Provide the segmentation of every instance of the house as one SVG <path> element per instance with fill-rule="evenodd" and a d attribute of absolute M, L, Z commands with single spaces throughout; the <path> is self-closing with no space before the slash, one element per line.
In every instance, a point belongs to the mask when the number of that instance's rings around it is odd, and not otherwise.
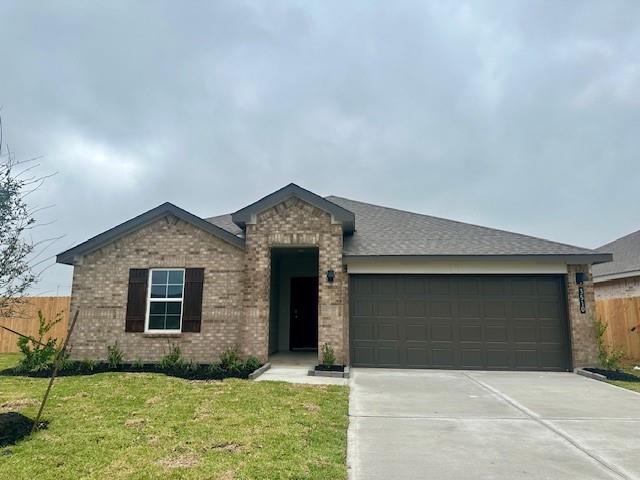
<path fill-rule="evenodd" d="M 231 214 L 202 219 L 167 202 L 58 255 L 57 262 L 74 266 L 71 308 L 81 312 L 71 340 L 73 358 L 105 358 L 107 346 L 117 342 L 128 359 L 158 360 L 172 344 L 179 345 L 185 357 L 198 362 L 211 362 L 227 347 L 238 344 L 244 354 L 265 360 L 278 351 L 315 350 L 325 342 L 334 349 L 338 362 L 364 367 L 543 370 L 563 371 L 596 363 L 597 350 L 593 332 L 594 296 L 590 265 L 612 260 L 609 254 L 512 233 L 331 196 L 324 198 L 292 183 Z"/>
<path fill-rule="evenodd" d="M 639 230 L 600 247 L 596 250 L 603 252 L 612 252 L 614 261 L 593 266 L 593 278 L 595 285 L 595 293 L 596 299 L 606 299 L 636 297 L 640 297 L 640 230 Z"/>

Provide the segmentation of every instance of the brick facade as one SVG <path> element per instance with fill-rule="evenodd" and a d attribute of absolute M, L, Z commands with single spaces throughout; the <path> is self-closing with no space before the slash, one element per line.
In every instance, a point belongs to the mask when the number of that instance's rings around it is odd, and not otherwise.
<path fill-rule="evenodd" d="M 257 215 L 255 224 L 246 224 L 245 260 L 244 319 L 242 343 L 244 353 L 254 355 L 263 360 L 268 357 L 269 293 L 271 259 L 270 255 L 272 247 L 317 247 L 319 251 L 318 334 L 319 344 L 328 343 L 334 348 L 338 363 L 346 360 L 345 326 L 347 322 L 344 295 L 347 274 L 343 272 L 342 259 L 343 234 L 341 224 L 333 223 L 329 214 L 299 199 L 293 197 Z M 329 283 L 326 278 L 327 270 L 335 270 L 335 282 Z"/>
<path fill-rule="evenodd" d="M 599 282 L 595 284 L 595 296 L 596 300 L 605 299 L 621 298 L 640 297 L 640 276 L 635 277 L 632 277 L 612 280 L 604 282 Z"/>
<path fill-rule="evenodd" d="M 180 347 L 185 358 L 204 363 L 213 362 L 222 350 L 239 342 L 242 319 L 242 298 L 244 255 L 242 250 L 175 217 L 168 216 L 87 255 L 74 265 L 71 311 L 79 309 L 80 313 L 71 341 L 71 357 L 77 359 L 106 359 L 106 347 L 117 341 L 127 360 L 158 361 L 174 343 Z M 129 269 L 154 267 L 205 268 L 201 332 L 166 335 L 124 332 Z"/>
<path fill-rule="evenodd" d="M 343 240 L 342 225 L 333 221 L 330 214 L 294 196 L 256 215 L 253 223 L 247 222 L 244 249 L 233 245 L 189 223 L 169 215 L 76 260 L 74 270 L 71 309 L 81 311 L 71 342 L 73 359 L 106 359 L 106 347 L 117 342 L 124 352 L 126 360 L 158 361 L 174 344 L 180 347 L 185 358 L 204 363 L 215 361 L 223 349 L 238 344 L 245 355 L 255 355 L 264 361 L 268 358 L 271 249 L 275 247 L 314 247 L 318 249 L 318 344 L 328 343 L 334 348 L 338 362 L 349 363 L 348 278 L 342 259 Z M 172 335 L 125 332 L 125 321 L 129 268 L 205 268 L 201 332 Z M 593 323 L 595 308 L 594 288 L 589 265 L 569 265 L 566 283 L 573 365 L 577 367 L 597 364 L 597 351 Z M 588 272 L 588 280 L 584 285 L 586 312 L 581 314 L 575 277 L 577 271 Z M 328 269 L 335 272 L 334 282 L 328 282 L 326 276 Z"/>
<path fill-rule="evenodd" d="M 594 323 L 595 305 L 594 285 L 589 265 L 568 265 L 567 282 L 567 295 L 573 367 L 577 368 L 597 365 L 598 354 Z M 584 272 L 588 274 L 588 280 L 582 285 L 576 284 L 576 272 Z M 579 287 L 583 287 L 584 293 L 586 312 L 580 312 Z"/>

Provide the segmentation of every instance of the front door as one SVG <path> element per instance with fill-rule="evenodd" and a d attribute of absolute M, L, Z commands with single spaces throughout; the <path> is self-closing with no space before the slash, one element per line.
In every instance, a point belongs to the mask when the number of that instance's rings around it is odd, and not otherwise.
<path fill-rule="evenodd" d="M 318 337 L 318 277 L 291 277 L 290 302 L 290 349 L 317 349 Z"/>

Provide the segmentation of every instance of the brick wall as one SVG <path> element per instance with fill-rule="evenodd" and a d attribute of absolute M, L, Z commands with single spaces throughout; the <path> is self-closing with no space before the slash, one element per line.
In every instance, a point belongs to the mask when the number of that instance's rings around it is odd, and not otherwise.
<path fill-rule="evenodd" d="M 242 323 L 242 298 L 244 255 L 242 250 L 173 216 L 168 216 L 85 256 L 74 267 L 71 311 L 81 310 L 72 338 L 72 358 L 81 358 L 106 359 L 106 347 L 117 342 L 124 352 L 126 360 L 158 361 L 174 343 L 179 345 L 185 358 L 204 363 L 214 361 L 222 350 L 241 341 L 240 330 Z M 124 332 L 129 268 L 154 268 L 152 267 L 205 268 L 201 333 L 167 335 Z"/>
<path fill-rule="evenodd" d="M 596 283 L 595 286 L 595 297 L 597 300 L 602 299 L 623 298 L 636 297 L 640 296 L 640 276 L 632 277 Z"/>
<path fill-rule="evenodd" d="M 577 368 L 597 365 L 598 352 L 594 326 L 595 312 L 595 301 L 594 286 L 589 265 L 568 265 L 567 282 L 568 309 L 572 349 L 573 363 L 574 368 Z M 580 286 L 584 287 L 586 313 L 581 313 L 578 292 Z M 576 272 L 584 272 L 588 274 L 588 281 L 581 285 L 576 284 Z"/>
<path fill-rule="evenodd" d="M 246 224 L 244 309 L 245 317 L 242 343 L 245 353 L 255 355 L 263 360 L 267 358 L 270 272 L 270 252 L 272 247 L 300 246 L 307 247 L 319 247 L 319 283 L 318 328 L 319 344 L 328 343 L 333 346 L 338 362 L 345 362 L 345 334 L 346 316 L 344 296 L 347 274 L 343 272 L 342 261 L 342 252 L 343 238 L 341 225 L 332 223 L 329 214 L 297 198 L 291 198 L 257 215 L 256 224 Z M 326 279 L 327 270 L 335 270 L 335 280 L 330 284 Z"/>

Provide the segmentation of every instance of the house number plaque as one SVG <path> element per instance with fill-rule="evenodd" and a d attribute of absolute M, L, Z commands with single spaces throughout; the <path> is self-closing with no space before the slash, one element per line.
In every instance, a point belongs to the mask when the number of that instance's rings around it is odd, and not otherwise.
<path fill-rule="evenodd" d="M 578 289 L 578 297 L 579 299 L 580 313 L 585 315 L 586 311 L 585 296 L 584 291 L 584 287 L 580 286 Z"/>

